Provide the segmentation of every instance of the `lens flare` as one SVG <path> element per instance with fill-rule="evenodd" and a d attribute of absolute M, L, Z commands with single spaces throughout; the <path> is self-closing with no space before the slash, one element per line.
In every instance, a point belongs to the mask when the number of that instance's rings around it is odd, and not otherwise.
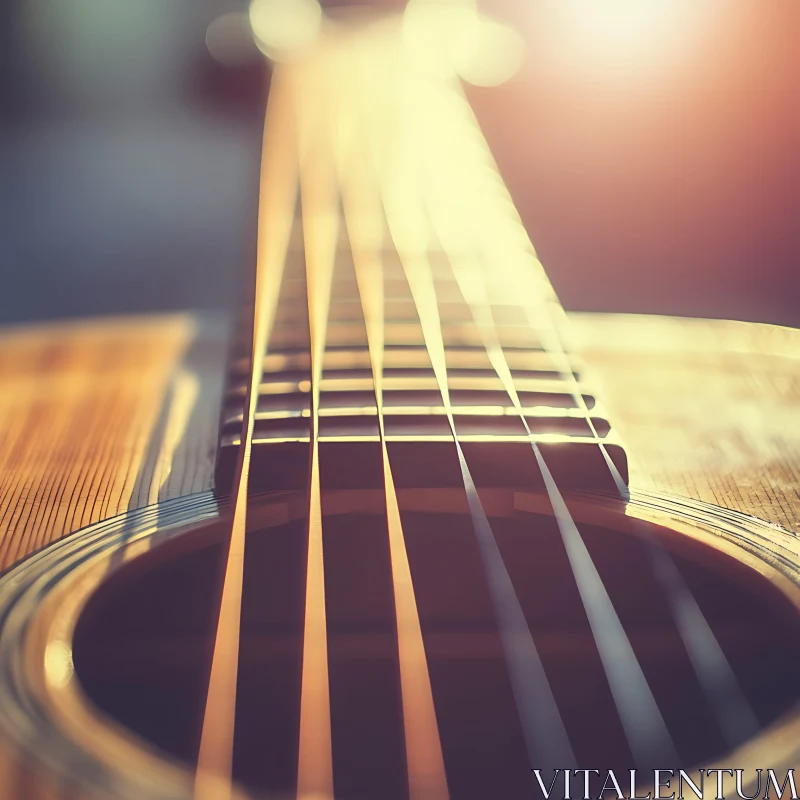
<path fill-rule="evenodd" d="M 205 39 L 209 54 L 219 63 L 225 66 L 238 66 L 246 63 L 254 58 L 259 58 L 259 52 L 255 47 L 248 15 L 243 12 L 227 12 L 214 19 L 208 26 Z"/>
<path fill-rule="evenodd" d="M 249 9 L 249 17 L 255 41 L 259 49 L 272 60 L 283 61 L 298 55 L 307 50 L 317 39 L 322 22 L 322 9 L 317 0 L 252 0 Z"/>
<path fill-rule="evenodd" d="M 403 16 L 403 42 L 415 60 L 427 73 L 442 78 L 457 75 L 473 85 L 492 86 L 502 84 L 517 72 L 522 62 L 524 51 L 524 41 L 515 31 L 478 11 L 474 0 L 410 0 Z"/>
<path fill-rule="evenodd" d="M 568 58 L 584 61 L 595 69 L 600 65 L 605 69 L 617 65 L 628 67 L 633 62 L 639 66 L 673 50 L 695 30 L 700 17 L 706 17 L 713 4 L 702 0 L 589 0 L 560 0 L 544 7 L 545 16 L 555 16 L 555 39 L 559 48 Z"/>

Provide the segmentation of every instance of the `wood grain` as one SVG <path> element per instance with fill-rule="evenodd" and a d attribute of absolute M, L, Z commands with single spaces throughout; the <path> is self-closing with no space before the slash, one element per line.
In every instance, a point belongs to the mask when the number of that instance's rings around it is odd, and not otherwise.
<path fill-rule="evenodd" d="M 159 316 L 13 329 L 0 334 L 0 549 L 4 566 L 90 523 L 148 504 L 205 490 L 211 486 L 226 349 L 223 325 L 186 316 Z M 572 314 L 573 345 L 590 368 L 590 378 L 629 450 L 632 488 L 694 498 L 757 516 L 795 532 L 800 522 L 800 434 L 793 424 L 800 387 L 800 331 L 745 323 L 635 316 Z M 69 797 L 38 766 L 34 774 L 4 745 L 0 746 L 0 788 L 4 796 Z M 775 528 L 775 536 L 792 536 Z"/>
<path fill-rule="evenodd" d="M 0 563 L 5 568 L 31 552 L 87 524 L 151 502 L 201 491 L 211 486 L 226 345 L 221 323 L 182 316 L 156 316 L 12 329 L 0 334 Z M 574 344 L 591 370 L 591 377 L 627 447 L 633 488 L 670 492 L 751 514 L 794 531 L 800 526 L 800 431 L 795 423 L 800 387 L 800 331 L 750 323 L 620 315 L 572 314 Z M 186 384 L 197 380 L 194 399 Z"/>
<path fill-rule="evenodd" d="M 213 463 L 224 352 L 222 324 L 183 316 L 157 317 L 86 321 L 7 330 L 0 337 L 0 568 L 5 568 L 32 552 L 85 525 L 152 502 L 209 488 Z"/>
<path fill-rule="evenodd" d="M 668 492 L 754 515 L 795 532 L 800 528 L 800 429 L 797 425 L 797 406 L 800 399 L 800 330 L 753 323 L 629 315 L 571 315 L 575 344 L 593 372 L 591 379 L 627 449 L 632 488 Z"/>

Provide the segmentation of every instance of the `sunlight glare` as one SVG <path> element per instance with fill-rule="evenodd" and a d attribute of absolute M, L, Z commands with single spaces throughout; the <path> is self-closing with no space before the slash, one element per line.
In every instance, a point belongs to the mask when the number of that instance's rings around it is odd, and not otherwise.
<path fill-rule="evenodd" d="M 272 60 L 279 61 L 295 56 L 307 50 L 317 39 L 322 21 L 322 10 L 318 0 L 252 0 L 249 9 L 249 16 L 254 38 L 259 49 Z"/>
<path fill-rule="evenodd" d="M 632 61 L 639 63 L 645 58 L 671 48 L 690 28 L 689 24 L 706 5 L 702 0 L 691 2 L 686 0 L 560 0 L 548 9 L 554 11 L 564 32 L 563 46 L 573 53 L 580 53 L 610 65 L 616 62 L 628 65 Z"/>
<path fill-rule="evenodd" d="M 517 72 L 522 62 L 525 44 L 517 32 L 479 12 L 474 0 L 410 0 L 403 16 L 403 43 L 415 60 L 425 71 L 440 78 L 456 74 L 473 85 L 492 86 L 505 82 Z"/>

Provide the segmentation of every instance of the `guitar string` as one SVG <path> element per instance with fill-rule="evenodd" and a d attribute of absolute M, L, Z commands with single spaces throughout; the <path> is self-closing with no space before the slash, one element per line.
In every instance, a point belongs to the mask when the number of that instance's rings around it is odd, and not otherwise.
<path fill-rule="evenodd" d="M 332 77 L 329 71 L 315 68 L 318 59 L 324 59 L 325 49 L 308 62 L 295 67 L 303 81 L 300 90 L 293 93 L 299 130 L 301 211 L 306 265 L 311 367 L 311 456 L 309 496 L 308 545 L 301 689 L 297 789 L 298 798 L 313 800 L 328 800 L 334 793 L 323 537 L 323 525 L 319 454 L 319 413 L 320 389 L 325 351 L 333 274 L 340 224 L 335 178 L 330 149 L 332 127 L 330 117 L 333 100 Z"/>
<path fill-rule="evenodd" d="M 393 151 L 378 164 L 386 219 L 418 312 L 424 339 L 442 398 L 445 412 L 456 449 L 463 483 L 499 624 L 499 630 L 528 752 L 548 762 L 542 766 L 553 768 L 575 765 L 575 760 L 567 734 L 540 658 L 464 457 L 456 431 L 448 387 L 443 340 L 435 292 L 427 256 L 426 222 L 416 207 L 414 187 L 403 179 L 412 177 L 413 171 L 406 155 Z M 399 141 L 405 140 L 402 133 L 405 115 L 390 121 L 390 115 L 384 113 L 379 123 L 373 114 L 373 126 L 383 124 L 384 129 L 372 137 L 382 141 L 389 141 L 388 129 L 394 127 Z M 366 107 L 374 109 L 380 92 L 387 89 L 373 85 Z M 393 175 L 388 174 L 387 163 L 392 160 L 396 169 Z"/>
<path fill-rule="evenodd" d="M 717 638 L 670 554 L 643 524 L 635 527 L 645 541 L 657 580 L 669 604 L 672 616 L 703 691 L 710 702 L 715 717 L 728 746 L 736 746 L 759 730 L 759 723 Z M 534 267 L 546 286 L 543 268 L 535 255 L 508 193 L 498 174 L 473 113 L 464 97 L 452 90 L 452 113 L 449 117 L 451 135 L 443 134 L 452 148 L 456 129 L 471 146 L 460 152 L 459 164 L 473 163 L 448 177 L 448 186 L 456 185 L 458 180 L 475 179 L 475 185 L 460 192 L 450 190 L 449 197 L 457 199 L 474 198 L 481 209 L 472 215 L 474 221 L 483 220 L 484 225 L 465 226 L 466 230 L 485 230 L 496 227 L 496 237 L 484 237 L 485 263 L 507 273 L 501 282 L 511 285 L 518 285 L 524 269 Z M 568 383 L 574 401 L 581 409 L 600 448 L 612 479 L 621 497 L 628 499 L 629 493 L 617 468 L 599 437 L 579 384 L 558 333 L 558 325 L 553 316 L 566 314 L 550 293 L 521 292 L 522 297 L 531 297 L 533 302 L 524 306 L 527 322 L 537 330 L 545 350 L 556 361 L 559 372 Z M 518 255 L 491 252 L 492 243 L 515 240 L 526 245 Z M 516 273 L 507 265 L 520 264 Z M 438 109 L 446 107 L 440 98 Z M 429 175 L 442 175 L 441 169 Z M 452 233 L 448 230 L 445 235 L 452 240 Z M 486 267 L 480 270 L 485 279 Z M 444 165 L 455 162 L 440 160 Z"/>
<path fill-rule="evenodd" d="M 232 496 L 234 507 L 209 679 L 202 725 L 194 789 L 196 800 L 226 800 L 232 796 L 232 773 L 243 577 L 247 513 L 247 498 L 254 423 L 268 342 L 274 321 L 290 232 L 297 188 L 296 173 L 297 167 L 293 139 L 294 126 L 288 113 L 288 75 L 276 67 L 266 113 L 262 154 L 257 242 L 257 257 L 251 366 L 251 379 L 247 392 L 243 429 L 244 433 Z"/>
<path fill-rule="evenodd" d="M 497 342 L 485 341 L 487 354 L 523 423 L 545 486 L 612 693 L 635 763 L 649 766 L 663 759 L 675 758 L 675 748 L 661 712 L 598 572 L 528 425 L 502 349 Z M 418 125 L 409 124 L 409 136 L 413 137 L 414 152 L 422 159 L 435 135 L 438 117 L 444 115 L 447 106 L 439 106 L 435 115 L 431 107 L 444 100 L 429 81 L 409 71 L 404 94 L 408 105 L 402 116 L 407 121 L 427 120 L 430 129 L 421 131 Z M 476 528 L 489 527 L 460 445 L 456 428 L 448 408 L 448 414 L 471 506 L 475 508 Z M 434 366 L 445 403 L 449 407 L 446 367 L 440 327 L 432 341 L 436 362 Z M 434 282 L 428 278 L 429 289 L 420 312 L 438 320 Z M 442 175 L 434 167 L 447 159 L 439 150 L 435 159 L 408 167 L 429 175 Z M 445 213 L 450 214 L 461 198 L 451 197 Z M 408 192 L 407 202 L 414 203 L 414 196 L 423 192 Z M 437 214 L 437 204 L 430 204 L 440 223 L 444 215 Z M 463 238 L 467 230 L 463 218 L 459 230 Z M 486 303 L 490 328 L 494 329 L 490 309 Z M 482 326 L 482 333 L 486 336 L 488 326 Z"/>
<path fill-rule="evenodd" d="M 327 321 L 327 308 L 330 297 L 330 273 L 328 273 L 327 296 L 325 290 L 326 258 L 330 260 L 331 271 L 336 244 L 334 235 L 331 247 L 319 245 L 316 257 L 307 259 L 309 274 L 309 308 L 310 324 L 322 329 L 321 337 L 312 333 L 312 363 L 314 394 L 312 425 L 312 452 L 311 485 L 309 503 L 309 547 L 308 584 L 314 586 L 313 590 L 307 589 L 306 617 L 304 641 L 317 656 L 312 660 L 307 660 L 305 646 L 303 666 L 303 700 L 301 704 L 301 723 L 300 754 L 298 770 L 298 795 L 332 797 L 332 772 L 330 752 L 330 718 L 327 676 L 327 637 L 324 616 L 324 572 L 322 568 L 322 542 L 318 452 L 318 424 L 319 379 L 321 375 L 321 361 L 324 354 L 326 324 L 318 325 L 323 318 Z M 253 418 L 259 387 L 263 377 L 263 359 L 256 359 L 256 353 L 266 354 L 266 345 L 277 299 L 277 290 L 262 286 L 257 288 L 252 380 L 248 400 L 248 412 L 246 416 L 246 433 L 242 450 L 242 466 L 237 487 L 235 509 L 214 651 L 209 689 L 204 718 L 196 784 L 196 796 L 212 798 L 230 796 L 233 740 L 233 710 L 235 706 L 236 674 L 238 659 L 239 616 L 241 612 L 241 564 L 244 554 L 247 478 L 249 470 L 249 457 L 253 431 Z M 426 342 L 432 341 L 434 352 L 428 349 L 443 399 L 448 420 L 458 453 L 473 518 L 479 521 L 482 514 L 488 534 L 492 534 L 464 459 L 453 418 L 448 389 L 441 327 L 436 306 L 435 291 L 427 260 L 415 255 L 403 264 L 410 263 L 409 286 L 413 281 L 412 293 L 416 290 L 414 299 L 419 309 L 420 303 L 427 310 L 434 309 L 436 323 L 423 323 Z M 314 242 L 327 237 L 318 230 L 310 231 L 318 225 L 306 226 L 311 208 L 325 208 L 325 200 L 319 207 L 314 204 L 321 199 L 319 193 L 311 202 L 306 198 L 320 188 L 318 182 L 303 181 L 303 174 L 301 170 L 301 179 L 304 208 L 303 214 L 306 251 L 314 250 Z M 283 270 L 283 256 L 270 259 L 260 259 L 256 286 L 265 271 L 263 261 Z M 527 429 L 544 474 L 546 467 L 531 434 L 517 397 L 515 404 Z M 690 593 L 694 606 L 683 597 L 685 618 L 698 614 L 708 625 Z M 259 248 L 261 252 L 264 238 L 273 249 L 282 236 L 264 236 L 259 235 Z M 381 437 L 385 469 L 390 476 L 380 407 Z M 390 491 L 387 487 L 387 514 L 395 513 L 399 525 L 399 516 L 392 484 L 391 493 L 394 497 L 394 511 L 390 511 Z M 507 362 L 500 370 L 507 372 L 506 378 L 516 394 Z M 265 191 L 266 181 L 262 178 L 262 209 L 267 205 L 263 198 L 271 192 Z M 670 575 L 664 561 L 660 567 L 674 585 L 675 574 Z M 219 697 L 228 696 L 227 710 L 221 708 Z M 323 277 L 321 299 L 319 291 L 311 286 L 319 286 L 320 272 Z M 721 649 L 714 638 L 718 653 L 727 664 Z M 709 663 L 708 649 L 700 662 Z M 617 469 L 611 460 L 607 457 L 610 468 Z M 280 287 L 279 279 L 272 282 L 272 286 Z M 311 734 L 303 738 L 304 720 L 305 730 Z M 580 399 L 588 416 L 582 396 L 578 390 Z M 266 230 L 267 226 L 260 224 L 259 231 Z M 235 618 L 235 624 L 222 623 Z M 426 267 L 429 274 L 426 281 L 424 271 Z M 337 210 L 335 217 L 337 227 L 339 218 Z M 554 502 L 554 509 L 558 520 L 558 510 Z M 265 140 L 269 129 L 268 124 L 265 128 Z M 575 534 L 580 535 L 572 522 Z M 231 646 L 235 636 L 236 647 Z M 500 364 L 494 351 L 495 362 Z M 562 511 L 569 513 L 564 504 Z M 379 386 L 376 382 L 376 399 Z M 284 166 L 292 160 L 285 159 Z M 309 709 L 304 716 L 302 709 Z M 269 152 L 265 141 L 265 153 Z M 701 652 L 696 646 L 693 652 Z M 553 482 L 552 488 L 559 491 Z M 268 160 L 265 154 L 265 168 Z M 569 374 L 574 379 L 570 368 Z"/>
<path fill-rule="evenodd" d="M 400 512 L 388 453 L 383 412 L 383 365 L 385 340 L 384 277 L 381 252 L 384 239 L 384 227 L 377 190 L 371 181 L 367 163 L 373 141 L 365 141 L 361 130 L 364 114 L 354 90 L 363 78 L 358 68 L 359 52 L 353 52 L 347 69 L 342 71 L 339 82 L 347 102 L 339 121 L 338 164 L 342 201 L 365 326 L 374 386 L 384 481 L 384 488 L 394 597 L 407 775 L 410 800 L 447 800 L 449 792 L 425 649 Z"/>

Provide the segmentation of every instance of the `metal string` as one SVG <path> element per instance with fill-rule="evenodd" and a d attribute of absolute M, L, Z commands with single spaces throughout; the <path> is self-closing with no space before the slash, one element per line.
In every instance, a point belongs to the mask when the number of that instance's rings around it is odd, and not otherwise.
<path fill-rule="evenodd" d="M 257 263 L 251 367 L 252 373 L 247 395 L 240 459 L 232 493 L 234 508 L 218 619 L 216 625 L 212 661 L 201 732 L 194 792 L 197 800 L 226 800 L 232 796 L 232 766 L 241 619 L 241 606 L 247 513 L 247 494 L 254 423 L 260 385 L 263 379 L 263 364 L 274 319 L 290 233 L 296 192 L 296 157 L 293 138 L 294 128 L 288 110 L 288 78 L 282 70 L 276 69 L 266 115 L 260 186 Z"/>
<path fill-rule="evenodd" d="M 438 201 L 430 204 L 434 215 L 443 201 L 443 187 L 450 181 L 449 200 L 457 203 L 460 198 L 474 198 L 476 202 L 470 223 L 461 227 L 461 232 L 483 232 L 484 236 L 475 244 L 480 254 L 475 260 L 471 277 L 482 274 L 477 280 L 465 281 L 462 274 L 459 284 L 467 291 L 483 284 L 487 272 L 477 266 L 483 260 L 502 275 L 501 280 L 513 284 L 518 276 L 508 266 L 509 262 L 539 274 L 545 280 L 543 270 L 535 256 L 527 238 L 502 181 L 496 179 L 497 173 L 468 104 L 451 89 L 450 106 L 439 98 L 436 108 L 449 108 L 450 137 L 446 127 L 448 121 L 442 113 L 440 129 L 451 144 L 456 127 L 473 145 L 458 154 L 462 157 L 461 179 L 474 179 L 474 183 L 462 192 L 452 192 L 452 183 L 457 177 L 429 169 L 425 172 L 431 179 L 431 193 L 439 192 Z M 701 686 L 709 700 L 724 737 L 730 746 L 738 745 L 758 729 L 758 722 L 716 637 L 671 556 L 650 533 L 646 525 L 637 527 L 647 543 L 655 574 L 670 607 L 673 618 Z M 599 437 L 560 337 L 555 316 L 565 314 L 551 293 L 531 291 L 523 294 L 534 302 L 524 304 L 528 323 L 537 329 L 544 349 L 553 358 L 562 377 L 567 381 L 575 403 L 583 412 L 620 496 L 628 500 L 629 492 L 617 468 Z M 487 298 L 478 288 L 479 301 L 471 306 L 482 331 L 497 339 Z M 459 255 L 453 244 L 453 232 L 445 221 L 436 228 L 458 274 Z M 503 371 L 497 373 L 507 387 L 513 386 L 510 371 L 496 356 L 492 363 Z M 516 258 L 498 248 L 498 242 L 516 239 L 518 250 Z M 503 352 L 496 341 L 490 344 L 496 353 Z M 526 428 L 530 432 L 520 406 L 515 402 Z M 496 236 L 485 236 L 494 227 Z M 543 463 L 541 453 L 537 451 L 537 460 Z"/>

